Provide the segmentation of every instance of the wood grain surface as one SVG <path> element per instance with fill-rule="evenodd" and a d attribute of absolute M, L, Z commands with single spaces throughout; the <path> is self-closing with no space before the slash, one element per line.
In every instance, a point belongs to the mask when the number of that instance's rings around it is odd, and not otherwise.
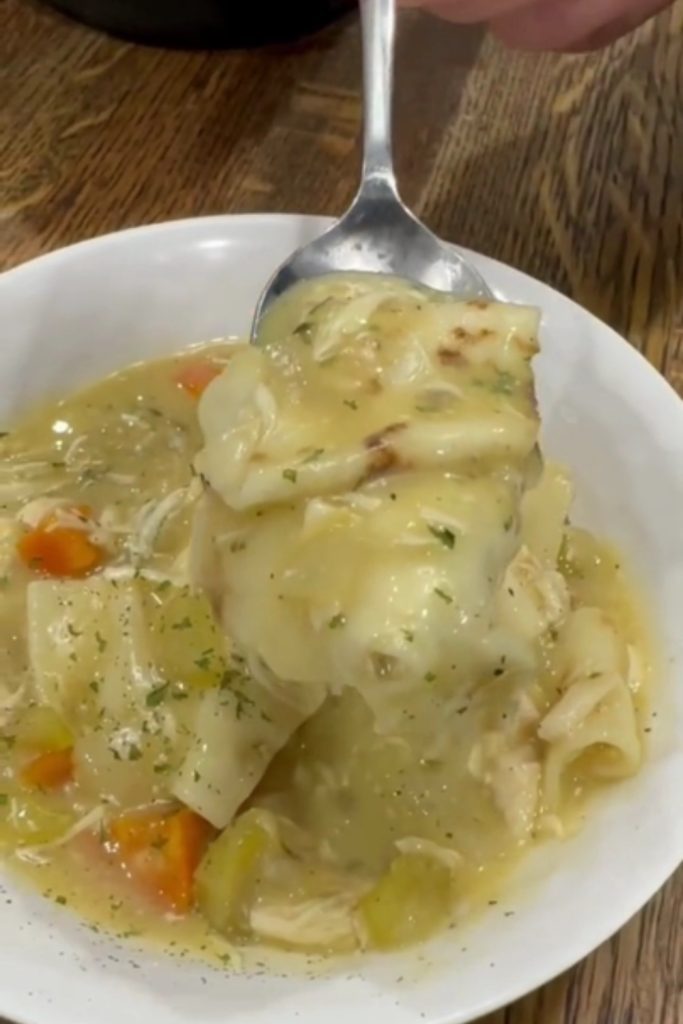
<path fill-rule="evenodd" d="M 439 234 L 524 269 L 565 292 L 615 326 L 683 391 L 683 0 L 638 33 L 607 51 L 583 57 L 533 56 L 508 53 L 477 30 L 461 30 L 412 13 L 403 16 L 400 33 L 397 144 L 403 194 Z M 299 45 L 259 52 L 209 53 L 164 52 L 117 42 L 69 22 L 26 0 L 0 0 L 0 268 L 7 268 L 53 248 L 93 235 L 140 223 L 219 212 L 256 211 L 340 212 L 355 191 L 360 108 L 358 26 L 352 17 Z M 523 1001 L 489 1018 L 485 1024 L 683 1024 L 683 874 L 679 873 L 641 915 L 582 964 Z"/>

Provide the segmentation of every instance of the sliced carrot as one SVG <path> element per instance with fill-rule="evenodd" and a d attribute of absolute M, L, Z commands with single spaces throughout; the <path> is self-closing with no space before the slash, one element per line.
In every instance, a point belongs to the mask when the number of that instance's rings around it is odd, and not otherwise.
<path fill-rule="evenodd" d="M 82 530 L 65 527 L 57 527 L 50 530 L 39 528 L 25 533 L 18 542 L 18 551 L 23 562 L 31 568 L 51 576 L 64 577 L 80 577 L 88 574 L 102 563 L 104 556 L 103 550 L 92 542 Z"/>
<path fill-rule="evenodd" d="M 63 577 L 82 577 L 99 566 L 104 560 L 104 551 L 90 539 L 86 531 L 70 526 L 60 525 L 60 520 L 57 513 L 52 513 L 35 528 L 25 533 L 18 542 L 19 555 L 27 566 L 48 575 Z M 63 511 L 76 516 L 84 522 L 92 518 L 91 508 L 84 505 L 68 507 Z"/>
<path fill-rule="evenodd" d="M 20 774 L 22 783 L 31 788 L 40 789 L 55 789 L 63 786 L 73 778 L 73 757 L 71 748 L 58 750 L 48 751 L 39 755 L 27 763 L 23 768 Z"/>
<path fill-rule="evenodd" d="M 194 905 L 194 875 L 208 844 L 215 836 L 215 830 L 202 817 L 185 808 L 175 812 L 150 812 L 126 814 L 114 820 L 108 831 L 119 859 L 131 876 L 140 880 L 148 891 L 178 912 L 187 913 Z"/>
<path fill-rule="evenodd" d="M 214 379 L 221 374 L 223 367 L 207 361 L 203 360 L 187 363 L 181 368 L 176 377 L 176 383 L 184 390 L 194 398 L 199 398 Z"/>

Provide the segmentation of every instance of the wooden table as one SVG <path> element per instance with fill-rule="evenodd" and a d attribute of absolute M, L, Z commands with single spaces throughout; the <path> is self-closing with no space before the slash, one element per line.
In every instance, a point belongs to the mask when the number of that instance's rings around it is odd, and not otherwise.
<path fill-rule="evenodd" d="M 609 51 L 578 58 L 515 55 L 505 52 L 477 30 L 459 30 L 415 14 L 404 16 L 400 42 L 398 162 L 404 195 L 438 233 L 520 267 L 568 293 L 622 332 L 681 390 L 683 378 L 683 0 L 662 17 Z M 113 41 L 58 17 L 25 0 L 0 0 L 0 268 L 91 235 L 149 221 L 222 212 L 271 210 L 339 213 L 355 188 L 360 107 L 358 29 L 352 17 L 302 45 L 263 52 L 212 54 L 155 51 Z M 581 965 L 518 1004 L 488 1019 L 487 1024 L 681 1024 L 683 1020 L 683 874 L 679 873 L 641 915 Z"/>

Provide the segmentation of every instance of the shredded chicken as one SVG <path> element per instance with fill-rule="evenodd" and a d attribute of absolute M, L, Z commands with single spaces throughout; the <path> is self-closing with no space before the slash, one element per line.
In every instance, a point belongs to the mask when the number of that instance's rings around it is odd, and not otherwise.
<path fill-rule="evenodd" d="M 38 845 L 21 847 L 15 852 L 18 858 L 30 863 L 39 865 L 49 863 L 49 857 L 44 856 L 47 852 L 65 845 L 84 832 L 93 831 L 104 821 L 106 810 L 105 805 L 97 805 L 84 815 L 70 828 L 58 838 L 49 842 Z"/>
<path fill-rule="evenodd" d="M 504 817 L 512 833 L 520 839 L 528 838 L 534 827 L 540 799 L 541 766 L 532 744 L 513 743 L 500 732 L 487 733 L 474 747 L 468 761 L 468 769 L 473 776 L 490 788 L 496 805 Z"/>
<path fill-rule="evenodd" d="M 18 688 L 12 691 L 8 689 L 5 683 L 0 682 L 0 728 L 5 728 L 11 724 L 26 695 L 26 686 L 24 682 Z"/>
<path fill-rule="evenodd" d="M 395 846 L 402 854 L 419 854 L 430 857 L 442 864 L 451 871 L 457 870 L 463 863 L 463 858 L 457 851 L 427 839 L 411 836 L 396 841 Z"/>
<path fill-rule="evenodd" d="M 268 895 L 257 902 L 250 912 L 250 925 L 255 934 L 264 940 L 299 949 L 323 951 L 341 951 L 354 949 L 358 942 L 354 917 L 355 908 L 365 888 L 349 884 L 325 895 L 297 898 L 285 888 L 281 893 Z"/>

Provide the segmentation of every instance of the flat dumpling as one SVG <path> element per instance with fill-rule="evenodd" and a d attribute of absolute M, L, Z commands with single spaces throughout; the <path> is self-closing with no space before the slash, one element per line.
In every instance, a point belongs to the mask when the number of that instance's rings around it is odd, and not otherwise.
<path fill-rule="evenodd" d="M 209 488 L 195 527 L 195 579 L 211 593 L 226 631 L 281 678 L 325 686 L 334 694 L 351 685 L 363 693 L 382 732 L 394 729 L 410 695 L 434 678 L 469 680 L 492 668 L 500 648 L 485 642 L 496 614 L 494 596 L 519 544 L 522 495 L 538 479 L 537 418 L 530 361 L 536 350 L 537 312 L 502 304 L 454 302 L 396 282 L 357 279 L 310 289 L 298 323 L 289 323 L 286 304 L 276 329 L 266 325 L 262 348 L 236 351 L 224 373 L 207 390 L 198 410 L 205 443 L 195 463 Z"/>
<path fill-rule="evenodd" d="M 642 742 L 629 675 L 629 649 L 604 610 L 585 606 L 573 612 L 560 632 L 553 656 L 562 693 L 538 726 L 538 736 L 546 745 L 544 776 L 545 797 L 548 808 L 556 811 L 561 805 L 564 787 L 575 772 L 594 779 L 621 778 L 634 774 L 640 766 L 642 755 Z"/>
<path fill-rule="evenodd" d="M 318 710 L 324 698 L 323 688 L 285 684 L 260 672 L 258 680 L 243 667 L 239 672 L 233 672 L 227 685 L 207 691 L 198 703 L 189 725 L 191 737 L 185 756 L 171 782 L 171 794 L 219 828 L 227 826 L 261 780 L 273 758 L 302 724 Z"/>
<path fill-rule="evenodd" d="M 502 478 L 459 480 L 417 472 L 375 482 L 352 494 L 271 508 L 267 514 L 240 514 L 214 507 L 213 525 L 208 531 L 204 520 L 199 528 L 212 546 L 212 555 L 202 560 L 206 573 L 213 575 L 213 588 L 225 629 L 246 649 L 255 653 L 278 678 L 325 685 L 333 694 L 347 685 L 359 689 L 376 712 L 379 729 L 393 729 L 411 691 L 422 689 L 426 678 L 449 678 L 455 675 L 476 677 L 485 667 L 493 668 L 499 654 L 482 643 L 491 629 L 493 599 L 500 577 L 516 548 L 516 534 L 510 525 L 517 505 L 517 488 Z"/>
<path fill-rule="evenodd" d="M 352 295 L 337 296 L 329 283 L 327 299 L 309 294 L 302 322 L 286 335 L 265 333 L 263 348 L 236 348 L 224 373 L 207 389 L 198 411 L 205 444 L 195 462 L 197 469 L 231 508 L 240 509 L 356 489 L 367 478 L 414 466 L 425 469 L 478 471 L 512 463 L 523 469 L 536 446 L 538 423 L 530 362 L 537 349 L 538 314 L 532 309 L 495 303 L 456 303 L 400 285 L 379 285 L 364 278 L 351 285 Z"/>
<path fill-rule="evenodd" d="M 68 725 L 74 737 L 75 775 L 83 791 L 124 807 L 177 797 L 217 827 L 225 827 L 260 779 L 274 755 L 322 701 L 322 691 L 278 682 L 255 664 L 252 674 L 245 658 L 232 649 L 218 627 L 206 598 L 187 589 L 141 580 L 120 583 L 100 576 L 84 581 L 35 581 L 28 587 L 28 617 L 33 699 L 54 709 Z"/>

